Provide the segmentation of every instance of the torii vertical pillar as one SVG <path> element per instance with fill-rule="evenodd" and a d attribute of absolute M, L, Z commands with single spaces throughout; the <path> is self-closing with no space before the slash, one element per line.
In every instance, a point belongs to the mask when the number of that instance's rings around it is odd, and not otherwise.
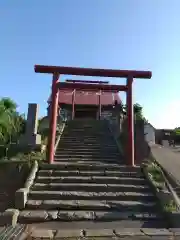
<path fill-rule="evenodd" d="M 126 94 L 127 100 L 126 99 L 127 109 L 127 131 L 128 135 L 127 148 L 127 164 L 131 166 L 134 166 L 134 113 L 133 106 L 132 93 L 132 89 L 133 77 L 128 77 L 127 80 L 127 96 Z"/>
<path fill-rule="evenodd" d="M 49 131 L 48 143 L 47 152 L 47 158 L 49 162 L 49 163 L 53 163 L 54 157 L 54 150 L 56 134 L 57 120 L 57 113 L 59 98 L 59 89 L 57 88 L 57 84 L 59 80 L 59 74 L 55 74 L 53 75 L 52 86 L 52 92 L 51 97 L 52 95 L 51 103 L 50 114 Z"/>

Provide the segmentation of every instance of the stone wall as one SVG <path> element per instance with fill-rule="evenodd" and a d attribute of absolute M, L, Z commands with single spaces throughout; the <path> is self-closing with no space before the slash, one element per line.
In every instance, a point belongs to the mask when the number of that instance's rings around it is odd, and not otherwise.
<path fill-rule="evenodd" d="M 155 144 L 155 128 L 150 124 L 145 124 L 144 127 L 144 132 L 146 141 L 149 143 Z"/>
<path fill-rule="evenodd" d="M 134 133 L 135 157 L 135 164 L 139 164 L 148 157 L 150 149 L 148 144 L 145 139 L 144 130 L 144 123 L 145 122 L 137 120 L 139 121 L 135 121 L 134 128 Z M 125 159 L 128 154 L 127 153 L 127 146 L 128 142 L 127 131 L 127 118 L 123 120 L 123 121 L 121 124 L 121 128 L 119 140 L 121 145 L 122 145 L 123 153 Z"/>
<path fill-rule="evenodd" d="M 5 161 L 1 160 L 0 165 L 0 177 L 1 181 L 0 186 L 0 192 L 1 196 L 0 201 L 0 212 L 2 212 L 9 208 L 13 209 L 14 208 L 15 208 L 14 202 L 15 204 L 15 194 L 16 190 L 23 187 L 30 170 L 30 165 L 21 161 Z"/>

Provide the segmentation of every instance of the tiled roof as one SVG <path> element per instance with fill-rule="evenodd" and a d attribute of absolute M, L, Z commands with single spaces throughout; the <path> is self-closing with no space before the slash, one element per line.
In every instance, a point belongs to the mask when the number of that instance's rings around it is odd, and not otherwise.
<path fill-rule="evenodd" d="M 99 92 L 97 91 L 84 91 L 76 90 L 75 95 L 75 104 L 82 105 L 98 105 L 99 103 Z M 116 93 L 108 92 L 102 92 L 101 95 L 101 105 L 107 106 L 108 105 L 113 105 L 116 100 L 118 102 L 116 103 L 121 103 L 120 97 L 119 96 L 117 92 Z M 73 91 L 71 90 L 60 90 L 59 93 L 59 104 L 72 104 L 72 97 Z M 50 100 L 49 98 L 49 100 L 48 103 Z"/>

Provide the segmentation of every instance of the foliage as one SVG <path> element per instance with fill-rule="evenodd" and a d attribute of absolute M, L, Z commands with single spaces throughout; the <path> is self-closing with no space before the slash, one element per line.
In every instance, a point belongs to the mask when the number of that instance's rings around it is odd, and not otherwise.
<path fill-rule="evenodd" d="M 146 123 L 148 123 L 148 121 L 143 115 L 143 108 L 140 104 L 136 103 L 134 105 L 134 116 L 135 120 L 142 120 Z M 126 115 L 127 111 L 127 105 L 122 105 L 122 110 Z"/>
<path fill-rule="evenodd" d="M 17 105 L 14 101 L 9 98 L 3 98 L 1 99 L 0 100 L 0 144 L 2 145 L 6 145 L 12 142 L 12 141 L 16 142 L 18 138 L 25 128 L 25 119 L 24 115 L 19 114 L 17 110 Z"/>
<path fill-rule="evenodd" d="M 175 135 L 179 136 L 180 134 L 180 127 L 176 128 L 175 128 L 173 132 L 175 133 Z"/>
<path fill-rule="evenodd" d="M 30 152 L 26 154 L 24 153 L 19 153 L 15 156 L 13 157 L 14 159 L 30 161 L 30 162 L 33 161 L 38 160 L 36 161 L 41 161 L 46 159 L 46 153 L 44 152 Z"/>

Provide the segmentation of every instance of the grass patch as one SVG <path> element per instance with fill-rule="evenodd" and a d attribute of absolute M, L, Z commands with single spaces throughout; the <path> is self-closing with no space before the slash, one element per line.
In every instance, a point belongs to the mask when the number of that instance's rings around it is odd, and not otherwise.
<path fill-rule="evenodd" d="M 174 201 L 172 200 L 170 201 L 168 201 L 170 202 L 164 205 L 164 210 L 167 212 L 174 212 L 178 210 L 176 205 Z"/>
<path fill-rule="evenodd" d="M 147 166 L 148 173 L 149 173 L 155 182 L 161 184 L 165 182 L 164 179 L 164 177 L 163 177 L 161 168 L 156 164 L 154 163 L 149 163 Z"/>
<path fill-rule="evenodd" d="M 147 161 L 147 170 L 149 175 L 152 180 L 154 185 L 160 190 L 166 189 L 166 186 L 164 177 L 161 169 L 156 163 L 151 161 Z M 173 200 L 168 200 L 167 203 L 162 206 L 165 212 L 173 212 L 178 210 L 177 206 L 174 200 L 172 199 Z"/>

